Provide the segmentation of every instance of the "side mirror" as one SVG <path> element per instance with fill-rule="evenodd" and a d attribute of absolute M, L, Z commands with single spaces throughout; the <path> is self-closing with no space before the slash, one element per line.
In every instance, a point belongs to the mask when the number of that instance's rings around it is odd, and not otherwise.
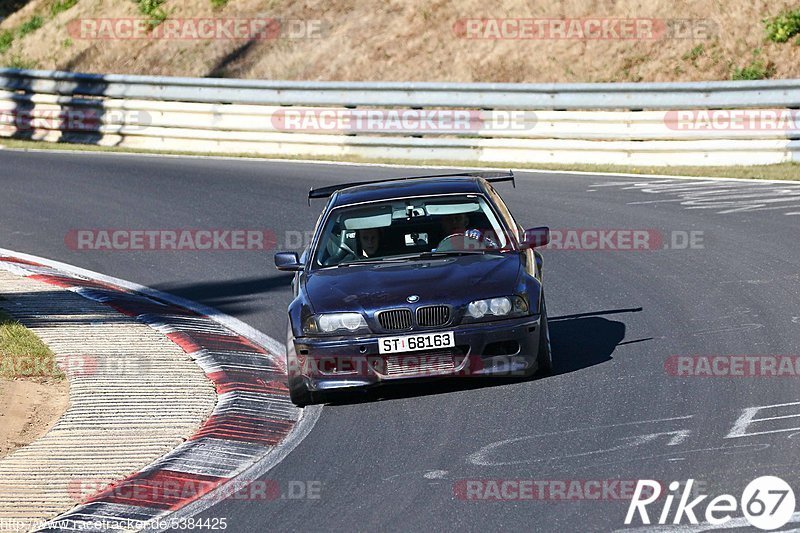
<path fill-rule="evenodd" d="M 298 254 L 295 252 L 280 252 L 275 254 L 274 261 L 276 268 L 281 271 L 302 271 L 304 267 L 299 262 Z"/>
<path fill-rule="evenodd" d="M 546 246 L 550 241 L 550 232 L 549 227 L 539 227 L 525 230 L 525 235 L 521 245 L 522 249 L 529 248 L 533 248 Z"/>

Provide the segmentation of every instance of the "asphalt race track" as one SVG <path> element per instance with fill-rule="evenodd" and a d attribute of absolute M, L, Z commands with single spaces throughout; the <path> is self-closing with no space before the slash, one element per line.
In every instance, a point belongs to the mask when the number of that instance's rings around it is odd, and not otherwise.
<path fill-rule="evenodd" d="M 750 423 L 740 421 L 745 409 L 800 402 L 800 377 L 677 377 L 666 370 L 670 356 L 800 355 L 800 185 L 598 176 L 520 172 L 516 190 L 509 183 L 496 186 L 524 226 L 548 225 L 554 229 L 648 230 L 653 250 L 545 250 L 545 280 L 556 373 L 549 377 L 527 381 L 436 382 L 391 389 L 326 406 L 308 437 L 267 476 L 287 497 L 270 501 L 234 497 L 203 512 L 203 517 L 228 517 L 228 531 L 303 530 L 467 530 L 608 531 L 623 528 L 627 505 L 610 489 L 599 499 L 558 500 L 557 491 L 544 501 L 467 501 L 461 497 L 464 487 L 489 487 L 485 480 L 594 481 L 651 479 L 665 482 L 695 479 L 705 495 L 740 494 L 749 481 L 761 475 L 779 475 L 795 486 L 800 479 L 800 404 L 750 411 Z M 271 251 L 83 251 L 70 249 L 64 238 L 74 229 L 262 229 L 274 232 L 280 243 L 312 228 L 323 204 L 305 205 L 308 187 L 370 178 L 422 174 L 418 169 L 112 155 L 0 151 L 0 246 L 58 260 L 184 296 L 218 308 L 279 339 L 284 339 L 291 277 L 274 270 Z M 291 498 L 300 486 L 320 491 L 317 498 Z M 648 508 L 655 522 L 663 500 Z M 800 515 L 783 529 L 800 528 Z"/>

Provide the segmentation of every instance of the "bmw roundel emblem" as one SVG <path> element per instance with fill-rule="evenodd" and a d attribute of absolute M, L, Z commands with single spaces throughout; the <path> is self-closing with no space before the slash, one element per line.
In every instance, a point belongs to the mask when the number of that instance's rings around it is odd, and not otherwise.
<path fill-rule="evenodd" d="M 419 300 L 419 296 L 417 295 L 411 295 L 407 297 L 407 301 L 410 303 L 415 303 Z"/>

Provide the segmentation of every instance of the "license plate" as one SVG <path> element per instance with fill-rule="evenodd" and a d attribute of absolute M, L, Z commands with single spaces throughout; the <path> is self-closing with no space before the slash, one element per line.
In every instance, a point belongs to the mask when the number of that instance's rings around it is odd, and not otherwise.
<path fill-rule="evenodd" d="M 382 338 L 379 342 L 379 354 L 386 354 L 446 348 L 454 347 L 454 332 L 439 332 L 437 333 L 432 333 Z"/>

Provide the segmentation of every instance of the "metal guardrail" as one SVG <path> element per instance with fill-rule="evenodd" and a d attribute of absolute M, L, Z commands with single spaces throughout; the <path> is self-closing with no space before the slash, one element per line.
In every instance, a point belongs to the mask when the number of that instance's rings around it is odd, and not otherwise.
<path fill-rule="evenodd" d="M 0 69 L 0 88 L 64 95 L 84 95 L 170 101 L 272 105 L 398 106 L 407 107 L 457 107 L 481 109 L 509 109 L 530 110 L 665 109 L 769 107 L 800 108 L 800 79 L 731 82 L 552 84 L 436 83 L 406 82 L 338 82 L 274 81 L 87 74 L 52 71 Z"/>
<path fill-rule="evenodd" d="M 765 164 L 800 159 L 800 98 L 800 80 L 728 82 L 620 84 L 490 84 L 270 81 L 82 74 L 63 72 L 0 69 L 0 117 L 34 116 L 24 128 L 0 122 L 0 136 L 165 150 L 326 157 L 351 155 L 374 158 L 482 161 L 488 163 L 575 163 L 663 165 Z M 397 130 L 337 131 L 308 129 L 287 131 L 275 117 L 304 108 L 342 112 L 388 108 L 395 110 L 444 109 L 467 110 L 479 126 L 460 130 Z M 680 128 L 671 123 L 679 113 L 699 113 L 711 109 L 739 109 L 776 108 L 795 117 L 790 127 L 729 129 Z M 89 114 L 97 120 L 88 128 L 73 129 L 65 121 L 39 120 L 35 116 L 58 117 L 72 113 Z M 523 114 L 520 129 L 497 127 L 497 110 Z"/>

